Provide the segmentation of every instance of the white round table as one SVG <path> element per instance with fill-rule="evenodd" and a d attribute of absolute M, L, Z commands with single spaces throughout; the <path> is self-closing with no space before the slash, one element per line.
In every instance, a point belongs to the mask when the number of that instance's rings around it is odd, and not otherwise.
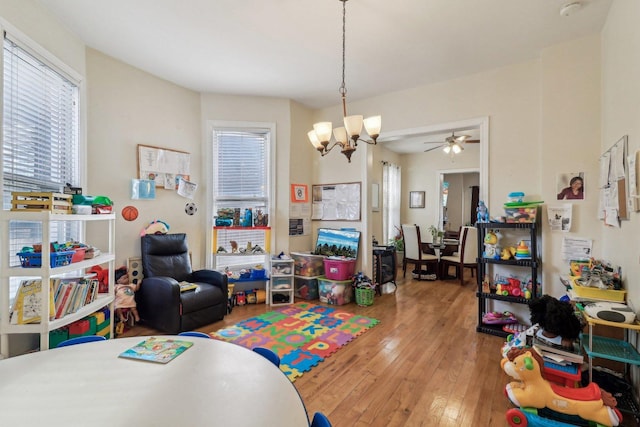
<path fill-rule="evenodd" d="M 19 356 L 0 361 L 0 426 L 141 426 L 190 426 L 261 426 L 298 427 L 309 426 L 305 407 L 295 387 L 283 372 L 262 356 L 241 346 L 212 339 L 181 336 L 161 336 L 194 342 L 193 346 L 166 364 L 120 358 L 119 354 L 143 341 L 146 337 L 123 338 L 77 345 Z"/>

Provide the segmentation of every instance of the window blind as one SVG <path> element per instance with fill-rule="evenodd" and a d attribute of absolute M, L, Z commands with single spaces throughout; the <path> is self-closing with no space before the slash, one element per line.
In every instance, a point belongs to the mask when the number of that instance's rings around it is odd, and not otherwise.
<path fill-rule="evenodd" d="M 79 127 L 78 84 L 58 71 L 50 64 L 30 53 L 30 49 L 5 34 L 3 42 L 3 71 L 2 147 L 3 209 L 11 209 L 12 191 L 61 192 L 67 182 L 75 186 L 80 184 L 79 145 Z M 26 221 L 12 221 L 10 226 L 9 243 L 10 264 L 14 266 L 20 264 L 17 254 L 22 248 L 42 241 L 42 228 L 40 222 Z M 62 242 L 79 239 L 81 229 L 77 222 L 52 222 L 50 240 Z M 14 295 L 17 284 L 12 281 L 10 295 Z"/>
<path fill-rule="evenodd" d="M 213 163 L 212 168 L 214 172 L 213 199 L 214 217 L 219 209 L 231 208 L 250 209 L 260 209 L 264 212 L 269 212 L 270 198 L 270 131 L 266 129 L 218 128 L 214 129 L 213 144 Z M 236 240 L 239 246 L 243 247 L 250 242 L 252 246 L 258 245 L 264 249 L 266 245 L 264 232 L 260 230 L 250 231 L 243 229 L 241 233 L 228 232 L 220 235 L 220 245 L 229 246 L 229 240 Z M 249 262 L 247 257 L 242 257 L 242 262 Z"/>

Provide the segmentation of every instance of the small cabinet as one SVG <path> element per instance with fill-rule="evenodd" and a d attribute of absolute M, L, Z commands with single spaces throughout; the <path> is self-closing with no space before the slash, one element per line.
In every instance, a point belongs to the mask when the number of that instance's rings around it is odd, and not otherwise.
<path fill-rule="evenodd" d="M 374 246 L 372 250 L 373 252 L 373 280 L 376 287 L 376 291 L 379 296 L 382 292 L 382 285 L 386 283 L 392 283 L 396 286 L 396 274 L 397 270 L 396 263 L 396 252 L 394 246 Z"/>
<path fill-rule="evenodd" d="M 294 263 L 293 259 L 289 259 L 271 258 L 271 273 L 269 282 L 267 284 L 267 300 L 270 305 L 291 304 L 294 302 Z"/>
<path fill-rule="evenodd" d="M 477 331 L 494 335 L 506 337 L 509 333 L 504 331 L 502 324 L 488 324 L 483 322 L 483 315 L 492 310 L 493 301 L 500 301 L 511 304 L 528 304 L 529 300 L 525 297 L 523 292 L 514 292 L 507 295 L 497 293 L 494 288 L 487 292 L 486 285 L 482 286 L 486 278 L 494 284 L 496 272 L 501 269 L 514 272 L 518 271 L 530 278 L 530 282 L 527 286 L 532 298 L 541 294 L 539 280 L 541 274 L 540 249 L 541 239 L 539 225 L 534 223 L 478 223 L 478 265 L 477 284 L 478 312 Z M 530 259 L 514 259 L 504 260 L 499 257 L 483 257 L 485 237 L 490 230 L 496 230 L 500 233 L 505 233 L 503 240 L 524 240 L 529 241 Z"/>

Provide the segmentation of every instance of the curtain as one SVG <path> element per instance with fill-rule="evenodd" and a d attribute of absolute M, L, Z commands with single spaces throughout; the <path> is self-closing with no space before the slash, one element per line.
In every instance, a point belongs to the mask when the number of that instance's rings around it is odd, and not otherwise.
<path fill-rule="evenodd" d="M 383 242 L 389 242 L 395 235 L 399 233 L 400 227 L 401 183 L 401 167 L 392 163 L 383 162 L 383 217 Z"/>

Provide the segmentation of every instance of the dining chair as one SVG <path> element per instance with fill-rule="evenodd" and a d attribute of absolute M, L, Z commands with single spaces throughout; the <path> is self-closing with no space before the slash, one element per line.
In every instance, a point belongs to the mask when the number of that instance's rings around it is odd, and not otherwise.
<path fill-rule="evenodd" d="M 414 264 L 414 269 L 418 271 L 418 281 L 421 278 L 422 266 L 426 266 L 427 270 L 429 266 L 433 266 L 434 272 L 438 272 L 439 261 L 438 256 L 431 254 L 424 253 L 422 249 L 422 244 L 419 227 L 415 224 L 403 224 L 401 225 L 404 242 L 403 277 L 407 276 L 406 273 L 407 264 L 410 263 Z"/>
<path fill-rule="evenodd" d="M 98 341 L 106 341 L 106 338 L 104 336 L 96 335 L 89 335 L 85 336 L 81 336 L 68 339 L 59 343 L 56 347 L 57 348 L 79 344 Z"/>
<path fill-rule="evenodd" d="M 461 228 L 458 252 L 447 256 L 442 256 L 440 260 L 441 270 L 441 277 L 444 281 L 448 275 L 450 266 L 455 266 L 456 276 L 460 281 L 460 285 L 464 285 L 464 269 L 467 268 L 471 270 L 471 276 L 474 277 L 474 271 L 477 272 L 478 245 L 477 238 L 477 227 L 465 226 Z"/>
<path fill-rule="evenodd" d="M 331 424 L 328 418 L 324 414 L 320 412 L 316 412 L 312 420 L 310 427 L 331 427 Z"/>
<path fill-rule="evenodd" d="M 184 332 L 181 332 L 177 335 L 182 336 L 197 337 L 210 339 L 213 338 L 209 335 L 203 332 L 195 331 L 188 331 Z"/>
<path fill-rule="evenodd" d="M 273 363 L 276 367 L 280 367 L 280 358 L 276 353 L 269 349 L 262 347 L 256 347 L 252 349 L 254 350 L 253 351 L 259 354 L 267 359 Z"/>

